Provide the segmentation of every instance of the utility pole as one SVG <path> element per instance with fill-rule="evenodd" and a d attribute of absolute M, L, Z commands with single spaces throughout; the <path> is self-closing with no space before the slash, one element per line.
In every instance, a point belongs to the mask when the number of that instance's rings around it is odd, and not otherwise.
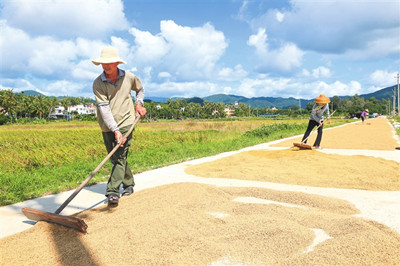
<path fill-rule="evenodd" d="M 396 92 L 394 88 L 393 91 L 393 116 L 395 116 L 395 112 L 396 100 Z"/>
<path fill-rule="evenodd" d="M 399 73 L 396 73 L 398 74 L 394 77 L 397 78 L 397 113 L 399 116 L 400 112 L 400 97 L 399 82 Z"/>

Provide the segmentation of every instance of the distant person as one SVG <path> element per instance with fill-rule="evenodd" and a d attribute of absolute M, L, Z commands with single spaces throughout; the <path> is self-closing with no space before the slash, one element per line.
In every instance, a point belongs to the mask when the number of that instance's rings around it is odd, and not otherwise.
<path fill-rule="evenodd" d="M 133 193 L 133 188 L 135 184 L 132 172 L 127 162 L 127 158 L 132 139 L 132 133 L 126 139 L 122 136 L 128 132 L 135 120 L 136 112 L 142 117 L 147 113 L 144 107 L 144 90 L 141 81 L 133 74 L 127 71 L 119 69 L 117 65 L 127 63 L 119 57 L 118 50 L 112 47 L 106 47 L 102 49 L 100 57 L 91 61 L 96 65 L 102 65 L 103 71 L 93 82 L 93 91 L 96 99 L 98 110 L 98 121 L 102 131 L 103 140 L 108 153 L 117 145 L 121 145 L 111 158 L 112 168 L 105 194 L 108 199 L 109 204 L 117 205 L 120 197 L 120 185 L 124 190 L 121 196 L 127 196 Z M 132 98 L 131 91 L 135 91 L 136 95 L 135 107 Z"/>
<path fill-rule="evenodd" d="M 326 112 L 329 119 L 329 107 L 330 99 L 323 94 L 321 94 L 321 95 L 315 98 L 315 103 L 312 108 L 311 114 L 309 120 L 308 126 L 304 135 L 302 139 L 302 143 L 306 143 L 308 137 L 315 126 L 318 126 L 318 132 L 317 137 L 313 145 L 315 149 L 323 149 L 320 145 L 322 139 L 323 127 L 323 119 L 324 121 L 323 114 Z"/>
<path fill-rule="evenodd" d="M 360 116 L 362 120 L 362 124 L 364 124 L 364 121 L 369 112 L 368 108 L 367 110 L 366 108 L 361 114 Z"/>

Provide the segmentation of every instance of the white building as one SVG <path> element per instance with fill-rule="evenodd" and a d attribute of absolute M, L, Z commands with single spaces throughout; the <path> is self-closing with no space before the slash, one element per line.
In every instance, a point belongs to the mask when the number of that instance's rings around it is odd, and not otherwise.
<path fill-rule="evenodd" d="M 91 114 L 96 114 L 96 108 L 92 102 L 89 106 L 83 105 L 81 104 L 73 106 L 69 106 L 68 109 L 68 113 L 76 112 L 81 115 L 84 114 L 88 115 Z"/>
<path fill-rule="evenodd" d="M 76 112 L 81 115 L 85 114 L 87 115 L 91 114 L 95 114 L 96 116 L 96 106 L 92 103 L 88 106 L 80 104 L 78 105 L 68 106 L 67 111 L 65 110 L 64 106 L 56 106 L 54 110 L 55 111 L 50 114 L 52 115 L 61 115 L 67 113 L 69 114 L 73 112 Z"/>

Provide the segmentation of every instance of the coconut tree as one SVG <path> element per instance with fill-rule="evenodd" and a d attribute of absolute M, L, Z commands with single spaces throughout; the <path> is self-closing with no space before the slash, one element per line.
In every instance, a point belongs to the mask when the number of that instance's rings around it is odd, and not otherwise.
<path fill-rule="evenodd" d="M 16 112 L 17 106 L 17 99 L 14 94 L 12 89 L 8 89 L 10 90 L 1 90 L 0 93 L 0 105 L 2 108 L 3 109 L 2 112 L 8 114 L 11 119 L 11 120 L 15 119 Z"/>

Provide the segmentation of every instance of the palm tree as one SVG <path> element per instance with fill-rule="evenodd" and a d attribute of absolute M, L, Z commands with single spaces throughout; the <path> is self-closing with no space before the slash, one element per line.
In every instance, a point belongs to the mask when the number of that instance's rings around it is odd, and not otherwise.
<path fill-rule="evenodd" d="M 0 105 L 3 109 L 4 114 L 5 113 L 9 113 L 8 114 L 12 121 L 15 117 L 17 105 L 17 100 L 14 94 L 12 89 L 8 89 L 10 90 L 4 90 L 0 91 Z"/>
<path fill-rule="evenodd" d="M 51 113 L 54 109 L 55 111 L 55 108 L 58 104 L 58 99 L 56 97 L 52 96 L 53 97 L 50 97 L 48 102 L 49 104 L 48 109 L 49 111 L 48 110 L 48 115 L 49 117 Z"/>

